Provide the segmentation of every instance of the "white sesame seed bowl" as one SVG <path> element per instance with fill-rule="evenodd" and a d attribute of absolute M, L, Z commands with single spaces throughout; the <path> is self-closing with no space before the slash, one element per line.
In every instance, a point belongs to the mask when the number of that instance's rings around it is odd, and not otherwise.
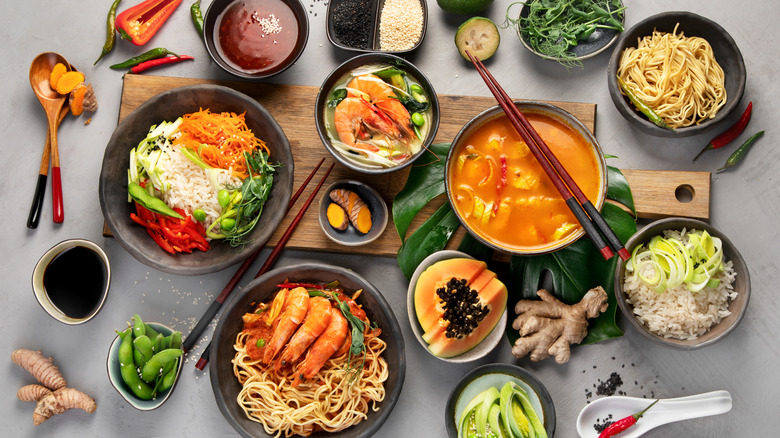
<path fill-rule="evenodd" d="M 414 50 L 419 47 L 425 36 L 428 19 L 427 1 L 418 0 L 331 0 L 328 5 L 326 26 L 328 39 L 335 46 L 344 50 L 363 52 L 406 53 Z"/>

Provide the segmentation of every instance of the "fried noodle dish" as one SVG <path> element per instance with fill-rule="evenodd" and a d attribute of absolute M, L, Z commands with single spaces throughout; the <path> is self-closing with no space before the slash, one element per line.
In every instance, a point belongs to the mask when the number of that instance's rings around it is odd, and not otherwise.
<path fill-rule="evenodd" d="M 271 302 L 258 304 L 253 312 L 243 315 L 243 329 L 236 337 L 233 364 L 234 374 L 243 388 L 236 399 L 249 419 L 261 423 L 267 433 L 276 437 L 297 435 L 308 436 L 317 431 L 339 432 L 365 419 L 370 410 L 376 412 L 385 396 L 384 382 L 388 379 L 387 363 L 381 356 L 387 345 L 380 337 L 381 329 L 372 325 L 364 310 L 355 302 L 361 290 L 348 297 L 336 281 L 328 284 L 310 283 L 283 283 Z"/>

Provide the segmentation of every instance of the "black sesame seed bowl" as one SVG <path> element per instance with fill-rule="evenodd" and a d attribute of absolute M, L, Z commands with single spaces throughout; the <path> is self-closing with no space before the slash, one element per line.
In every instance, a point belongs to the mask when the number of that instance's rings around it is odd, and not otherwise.
<path fill-rule="evenodd" d="M 407 309 L 409 321 L 413 332 L 417 340 L 426 352 L 443 361 L 454 363 L 466 363 L 475 361 L 484 357 L 494 350 L 504 337 L 504 332 L 503 327 L 506 327 L 507 312 L 505 311 L 491 332 L 478 344 L 473 348 L 459 355 L 448 358 L 437 356 L 430 351 L 428 347 L 428 343 L 423 339 L 424 332 L 418 320 L 416 313 L 414 296 L 417 283 L 420 276 L 427 268 L 436 263 L 445 260 L 457 258 L 464 258 L 473 259 L 473 257 L 459 251 L 447 250 L 443 250 L 432 254 L 422 261 L 415 271 L 410 281 L 407 296 Z"/>
<path fill-rule="evenodd" d="M 328 40 L 335 46 L 344 50 L 359 52 L 405 53 L 417 49 L 423 41 L 427 30 L 428 14 L 427 1 L 418 0 L 331 0 L 328 4 L 326 19 L 326 27 Z M 388 23 L 396 20 L 404 23 L 400 28 L 403 33 L 396 35 L 383 35 L 382 28 L 383 19 Z M 398 10 L 397 5 L 403 5 L 404 1 L 414 7 Z M 399 38 L 403 40 L 403 45 L 397 45 Z M 388 28 L 399 29 L 399 26 L 388 26 Z M 420 9 L 415 8 L 418 2 Z"/>

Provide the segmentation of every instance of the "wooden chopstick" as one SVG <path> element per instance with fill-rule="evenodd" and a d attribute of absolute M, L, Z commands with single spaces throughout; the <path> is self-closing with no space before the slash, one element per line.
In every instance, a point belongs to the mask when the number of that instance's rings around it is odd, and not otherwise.
<path fill-rule="evenodd" d="M 585 231 L 599 250 L 606 261 L 614 255 L 609 246 L 610 244 L 624 261 L 631 257 L 621 242 L 597 210 L 587 198 L 530 123 L 480 60 L 474 57 L 466 50 L 467 54 L 492 93 L 516 129 L 562 196 L 569 207 Z M 601 232 L 608 241 L 609 245 L 603 239 Z"/>
<path fill-rule="evenodd" d="M 257 278 L 266 273 L 275 262 L 279 254 L 287 242 L 322 186 L 335 165 L 333 162 L 317 185 L 286 230 L 254 278 Z M 208 362 L 211 344 L 210 342 L 202 353 L 195 366 L 199 370 L 203 370 Z"/>
<path fill-rule="evenodd" d="M 182 347 L 185 353 L 192 349 L 197 340 L 214 317 L 221 306 L 256 259 L 266 245 L 262 245 L 242 263 L 218 296 L 211 304 L 182 344 Z M 289 212 L 303 191 L 321 166 L 325 159 L 324 156 L 291 198 L 285 211 L 285 215 Z"/>

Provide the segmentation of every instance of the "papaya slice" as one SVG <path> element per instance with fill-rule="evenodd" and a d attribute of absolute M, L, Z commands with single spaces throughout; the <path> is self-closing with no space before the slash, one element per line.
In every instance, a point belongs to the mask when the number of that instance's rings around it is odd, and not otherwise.
<path fill-rule="evenodd" d="M 438 329 L 434 332 L 428 333 L 424 337 L 429 344 L 428 348 L 435 356 L 445 358 L 453 357 L 467 352 L 479 344 L 495 328 L 506 308 L 507 298 L 508 293 L 506 287 L 501 281 L 494 277 L 488 283 L 485 287 L 477 290 L 481 302 L 486 303 L 490 306 L 490 310 L 484 318 L 472 332 L 461 338 L 446 338 L 446 330 Z"/>
<path fill-rule="evenodd" d="M 427 268 L 420 276 L 415 287 L 414 302 L 417 318 L 424 332 L 429 332 L 444 311 L 436 308 L 440 301 L 436 293 L 438 288 L 443 287 L 451 278 L 465 279 L 469 284 L 483 272 L 487 266 L 486 262 L 465 258 L 456 258 L 440 261 Z"/>

